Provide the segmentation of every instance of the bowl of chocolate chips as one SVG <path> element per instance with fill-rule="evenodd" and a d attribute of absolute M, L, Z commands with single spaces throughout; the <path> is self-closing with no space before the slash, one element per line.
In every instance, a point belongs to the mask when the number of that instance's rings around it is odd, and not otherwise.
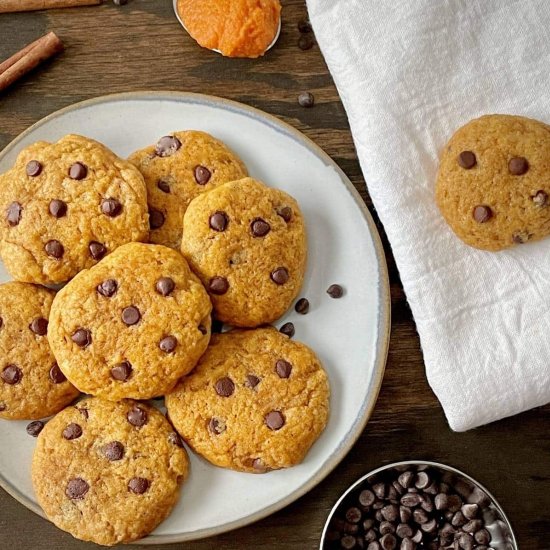
<path fill-rule="evenodd" d="M 421 461 L 407 461 L 384 466 L 365 475 L 350 487 L 341 497 L 331 511 L 324 528 L 319 550 L 518 550 L 517 542 L 505 513 L 490 493 L 471 477 L 451 467 L 437 463 Z"/>

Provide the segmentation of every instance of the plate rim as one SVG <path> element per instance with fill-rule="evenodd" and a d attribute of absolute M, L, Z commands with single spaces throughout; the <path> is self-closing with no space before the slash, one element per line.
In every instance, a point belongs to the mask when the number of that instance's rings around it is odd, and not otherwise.
<path fill-rule="evenodd" d="M 370 389 L 362 403 L 360 413 L 347 433 L 333 453 L 309 480 L 278 501 L 257 512 L 227 523 L 186 533 L 159 535 L 152 534 L 132 543 L 140 545 L 167 544 L 192 541 L 219 535 L 249 525 L 267 517 L 289 505 L 309 492 L 329 475 L 341 462 L 359 439 L 374 409 L 381 388 L 387 361 L 391 327 L 391 296 L 387 262 L 380 235 L 373 219 L 363 199 L 348 177 L 333 159 L 318 145 L 308 137 L 290 124 L 271 114 L 243 103 L 216 96 L 191 92 L 158 90 L 147 90 L 116 93 L 99 96 L 74 103 L 55 111 L 35 122 L 6 145 L 0 152 L 0 161 L 8 154 L 26 137 L 38 128 L 63 115 L 96 105 L 118 101 L 136 100 L 179 101 L 185 103 L 196 103 L 223 108 L 249 117 L 264 123 L 302 144 L 326 165 L 335 169 L 342 183 L 350 194 L 367 224 L 376 256 L 379 275 L 378 293 L 380 305 L 377 317 L 377 332 L 378 336 L 374 358 L 374 373 Z M 12 485 L 0 471 L 0 486 L 12 497 L 42 518 L 47 519 L 39 505 L 33 502 Z"/>

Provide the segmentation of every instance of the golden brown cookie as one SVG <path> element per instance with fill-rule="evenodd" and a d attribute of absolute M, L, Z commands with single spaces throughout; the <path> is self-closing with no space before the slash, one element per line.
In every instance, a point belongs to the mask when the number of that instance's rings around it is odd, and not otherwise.
<path fill-rule="evenodd" d="M 57 412 L 74 400 L 79 393 L 77 389 L 69 383 L 57 365 L 46 336 L 51 305 L 54 297 L 54 292 L 45 288 L 25 283 L 11 282 L 0 285 L 0 354 L 2 362 L 0 366 L 0 418 L 11 419 L 35 419 L 49 416 Z"/>
<path fill-rule="evenodd" d="M 441 158 L 436 187 L 436 201 L 445 219 L 457 236 L 467 244 L 480 249 L 496 251 L 527 242 L 540 239 L 550 234 L 550 131 L 548 126 L 538 121 L 519 116 L 503 115 L 487 115 L 469 122 L 455 133 L 445 148 Z"/>
<path fill-rule="evenodd" d="M 63 283 L 85 268 L 89 268 L 117 247 L 126 242 L 148 240 L 148 219 L 145 183 L 140 173 L 131 163 L 119 158 L 102 144 L 82 136 L 68 135 L 54 143 L 38 142 L 21 151 L 13 168 L 0 177 L 0 254 L 7 269 L 16 280 L 45 284 Z"/>
<path fill-rule="evenodd" d="M 271 322 L 283 315 L 299 292 L 303 282 L 307 254 L 304 221 L 297 203 L 293 198 L 281 190 L 270 188 L 251 178 L 246 178 L 222 186 L 193 200 L 185 214 L 182 252 L 209 292 L 218 319 L 235 326 L 252 327 Z"/>
<path fill-rule="evenodd" d="M 131 155 L 129 159 L 142 172 L 147 185 L 150 214 L 151 242 L 179 249 L 181 241 L 183 218 L 185 211 L 193 198 L 224 183 L 245 177 L 248 172 L 241 160 L 220 141 L 206 133 L 197 131 L 183 131 L 161 138 L 155 146 L 149 146 Z"/>
<path fill-rule="evenodd" d="M 59 528 L 70 533 L 76 538 L 108 546 L 136 540 L 150 533 L 168 516 L 178 499 L 180 485 L 188 475 L 188 459 L 179 437 L 161 413 L 148 405 L 127 400 L 116 403 L 90 398 L 64 410 L 47 423 L 38 438 L 32 464 L 32 481 L 37 498 L 47 517 Z"/>
<path fill-rule="evenodd" d="M 329 411 L 329 388 L 326 374 L 314 353 L 305 345 L 291 340 L 271 327 L 246 331 L 239 330 L 213 335 L 211 344 L 192 374 L 183 378 L 173 392 L 166 396 L 166 404 L 171 421 L 180 434 L 193 449 L 215 465 L 242 471 L 256 473 L 293 466 L 301 462 L 326 425 Z"/>
<path fill-rule="evenodd" d="M 173 388 L 179 378 L 191 370 L 208 345 L 211 325 L 211 303 L 205 290 L 180 253 L 167 247 L 137 243 L 130 243 L 119 248 L 91 269 L 81 272 L 58 293 L 52 306 L 48 335 L 49 341 L 61 369 L 72 383 L 83 392 L 112 400 L 125 398 L 146 399 L 161 395 Z"/>

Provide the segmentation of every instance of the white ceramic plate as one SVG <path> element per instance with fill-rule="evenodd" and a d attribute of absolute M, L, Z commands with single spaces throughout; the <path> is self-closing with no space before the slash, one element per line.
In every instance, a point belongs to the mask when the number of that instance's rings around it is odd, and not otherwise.
<path fill-rule="evenodd" d="M 270 115 L 240 104 L 212 97 L 184 93 L 144 92 L 108 96 L 80 103 L 50 115 L 24 132 L 0 154 L 0 173 L 9 169 L 19 151 L 30 143 L 40 140 L 54 141 L 68 133 L 79 133 L 99 140 L 124 157 L 175 130 L 200 129 L 211 133 L 228 144 L 246 163 L 252 176 L 288 192 L 298 200 L 305 216 L 309 241 L 309 263 L 301 296 L 307 297 L 311 304 L 310 312 L 303 317 L 291 310 L 276 325 L 292 320 L 296 327 L 296 339 L 305 342 L 317 352 L 329 375 L 332 390 L 330 419 L 327 428 L 308 454 L 303 464 L 287 470 L 260 475 L 243 474 L 217 468 L 191 455 L 191 476 L 183 487 L 181 500 L 169 518 L 151 535 L 141 542 L 147 544 L 169 543 L 201 538 L 246 525 L 270 514 L 294 501 L 320 482 L 345 456 L 361 433 L 375 404 L 381 383 L 386 359 L 390 324 L 389 287 L 384 254 L 377 230 L 362 200 L 346 176 L 322 150 L 296 130 Z M 25 433 L 26 421 L 0 421 L 0 484 L 18 500 L 42 516 L 32 489 L 29 471 L 35 440 Z M 343 284 L 345 296 L 338 300 L 329 298 L 325 291 L 331 283 Z M 0 282 L 10 280 L 5 270 L 0 264 Z"/>

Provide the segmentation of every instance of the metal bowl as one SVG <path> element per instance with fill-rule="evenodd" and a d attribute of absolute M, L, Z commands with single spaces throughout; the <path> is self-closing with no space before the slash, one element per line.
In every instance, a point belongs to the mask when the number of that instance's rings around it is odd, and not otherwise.
<path fill-rule="evenodd" d="M 320 545 L 320 550 L 324 550 L 327 543 L 327 533 L 330 529 L 330 525 L 337 511 L 347 506 L 349 500 L 352 495 L 362 489 L 362 485 L 366 482 L 372 484 L 383 478 L 392 470 L 401 473 L 412 467 L 418 468 L 423 467 L 440 472 L 441 480 L 456 488 L 458 484 L 467 501 L 474 489 L 481 491 L 490 499 L 490 503 L 483 515 L 485 527 L 491 535 L 490 549 L 499 550 L 518 550 L 518 545 L 509 521 L 504 512 L 492 494 L 483 486 L 471 477 L 455 468 L 443 464 L 426 461 L 416 461 L 412 460 L 394 463 L 383 466 L 368 473 L 358 480 L 346 490 L 333 507 L 328 517 L 323 530 Z"/>

